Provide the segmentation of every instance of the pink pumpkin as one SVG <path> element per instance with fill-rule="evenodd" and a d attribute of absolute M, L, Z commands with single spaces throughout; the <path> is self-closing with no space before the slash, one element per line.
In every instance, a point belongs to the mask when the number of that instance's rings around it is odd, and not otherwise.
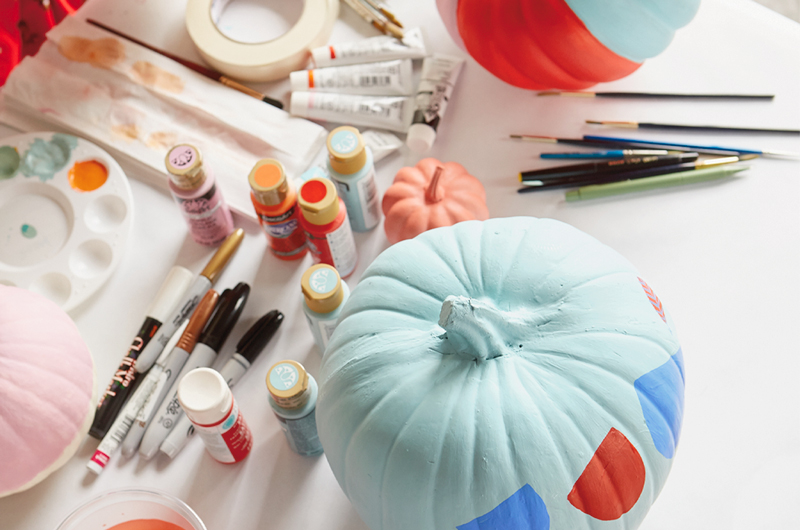
<path fill-rule="evenodd" d="M 433 158 L 425 158 L 413 167 L 404 167 L 396 174 L 393 184 L 384 195 L 381 207 L 386 218 L 384 225 L 388 240 L 393 244 L 399 241 L 410 239 L 430 229 L 453 225 L 459 222 L 469 220 L 485 220 L 489 218 L 484 187 L 478 179 L 468 173 L 462 165 L 454 162 L 443 163 Z"/>
<path fill-rule="evenodd" d="M 30 488 L 61 466 L 75 453 L 88 430 L 94 416 L 94 369 L 91 355 L 77 328 L 68 315 L 53 302 L 40 295 L 19 288 L 0 285 L 0 456 L 0 498 Z"/>

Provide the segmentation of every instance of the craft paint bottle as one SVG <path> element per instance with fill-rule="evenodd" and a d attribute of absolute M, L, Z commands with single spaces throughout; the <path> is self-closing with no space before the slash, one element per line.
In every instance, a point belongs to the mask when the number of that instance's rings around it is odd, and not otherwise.
<path fill-rule="evenodd" d="M 297 205 L 297 193 L 287 178 L 282 163 L 273 159 L 262 159 L 257 162 L 247 178 L 251 188 L 251 199 L 261 225 L 268 237 L 271 252 L 278 258 L 284 260 L 295 260 L 301 258 L 306 254 L 305 235 L 299 224 L 299 209 Z"/>
<path fill-rule="evenodd" d="M 341 126 L 330 132 L 327 139 L 328 159 L 327 168 L 330 176 L 336 185 L 338 193 L 345 204 L 352 228 L 355 232 L 363 232 L 371 229 L 378 225 L 381 214 L 372 153 L 370 148 L 366 146 L 358 130 L 349 126 Z"/>
<path fill-rule="evenodd" d="M 185 375 L 181 380 L 178 387 L 178 399 L 187 416 L 194 426 L 212 457 L 223 463 L 236 463 L 248 456 L 253 444 L 252 434 L 240 412 L 238 406 L 226 381 L 217 371 L 209 368 L 197 368 Z"/>
<path fill-rule="evenodd" d="M 322 454 L 323 449 L 317 433 L 315 417 L 315 410 L 318 391 L 317 383 L 311 375 L 307 373 L 303 366 L 298 362 L 287 360 L 273 365 L 268 372 L 266 380 L 269 393 L 269 401 L 275 415 L 280 423 L 291 449 L 297 453 L 306 456 Z"/>
<path fill-rule="evenodd" d="M 308 247 L 316 263 L 325 263 L 336 268 L 341 277 L 347 277 L 354 271 L 357 260 L 355 243 L 344 203 L 338 196 L 333 181 L 322 178 L 313 178 L 301 185 L 298 200 L 301 211 L 301 225 L 305 233 Z"/>
<path fill-rule="evenodd" d="M 193 239 L 198 243 L 209 246 L 219 245 L 234 229 L 233 218 L 212 173 L 204 168 L 201 155 L 198 149 L 188 144 L 181 144 L 170 149 L 165 159 L 166 168 L 170 175 L 169 185 L 172 196 L 180 207 Z"/>
<path fill-rule="evenodd" d="M 350 295 L 349 287 L 340 277 L 336 269 L 326 264 L 317 264 L 306 270 L 301 279 L 301 288 L 304 298 L 303 309 L 319 351 L 323 353 L 336 326 L 337 321 L 343 307 Z"/>

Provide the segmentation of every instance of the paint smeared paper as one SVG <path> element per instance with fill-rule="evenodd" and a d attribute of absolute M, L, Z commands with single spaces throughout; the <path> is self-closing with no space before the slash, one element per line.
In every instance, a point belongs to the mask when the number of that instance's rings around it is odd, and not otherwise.
<path fill-rule="evenodd" d="M 76 36 L 65 36 L 58 42 L 58 50 L 64 57 L 72 61 L 87 63 L 99 68 L 110 69 L 125 59 L 125 52 L 124 45 L 118 40 L 114 38 L 105 38 L 92 40 Z"/>
<path fill-rule="evenodd" d="M 77 146 L 77 138 L 70 135 L 55 133 L 49 142 L 37 137 L 22 157 L 20 169 L 25 177 L 37 176 L 42 182 L 52 179 L 57 172 L 66 167 L 71 155 L 72 150 Z"/>
<path fill-rule="evenodd" d="M 181 78 L 147 61 L 138 61 L 133 64 L 131 74 L 131 78 L 136 82 L 145 86 L 172 93 L 179 93 L 183 91 L 184 87 L 184 83 Z"/>

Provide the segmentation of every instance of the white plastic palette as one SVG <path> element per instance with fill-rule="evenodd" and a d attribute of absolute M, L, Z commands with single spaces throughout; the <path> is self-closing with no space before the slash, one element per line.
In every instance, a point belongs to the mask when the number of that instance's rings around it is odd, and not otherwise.
<path fill-rule="evenodd" d="M 133 207 L 130 187 L 124 172 L 112 157 L 99 147 L 83 139 L 59 133 L 42 132 L 26 134 L 0 139 L 0 283 L 25 288 L 46 296 L 67 311 L 79 305 L 103 285 L 120 262 L 132 228 Z M 74 168 L 85 168 L 90 161 L 98 163 L 107 171 L 107 180 L 93 191 L 80 191 L 71 184 L 70 171 Z"/>

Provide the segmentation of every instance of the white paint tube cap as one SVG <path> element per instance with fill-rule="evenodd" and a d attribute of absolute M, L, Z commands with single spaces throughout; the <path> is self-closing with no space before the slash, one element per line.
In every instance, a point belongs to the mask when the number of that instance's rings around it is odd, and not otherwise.
<path fill-rule="evenodd" d="M 409 127 L 407 135 L 406 144 L 413 153 L 422 153 L 426 152 L 432 147 L 437 135 L 436 131 L 431 127 L 425 124 L 419 123 L 415 123 Z"/>
<path fill-rule="evenodd" d="M 232 404 L 233 397 L 229 387 L 223 377 L 216 371 L 210 368 L 198 368 L 191 371 L 182 378 L 178 387 L 178 399 L 189 419 L 194 423 L 200 425 L 212 425 L 222 420 L 227 416 Z"/>
<path fill-rule="evenodd" d="M 178 266 L 173 266 L 159 289 L 146 314 L 162 323 L 169 318 L 195 276 L 188 269 Z"/>
<path fill-rule="evenodd" d="M 323 46 L 311 50 L 312 57 L 315 65 L 318 67 L 327 66 L 331 64 L 332 59 L 331 55 L 332 51 L 330 46 Z"/>
<path fill-rule="evenodd" d="M 301 71 L 290 72 L 290 77 L 291 89 L 293 92 L 298 91 L 308 91 L 310 87 L 310 80 L 309 76 L 310 70 L 301 70 Z"/>
<path fill-rule="evenodd" d="M 290 107 L 290 114 L 301 117 L 307 118 L 309 114 L 308 111 L 310 104 L 311 93 L 307 92 L 293 92 L 291 96 Z"/>

